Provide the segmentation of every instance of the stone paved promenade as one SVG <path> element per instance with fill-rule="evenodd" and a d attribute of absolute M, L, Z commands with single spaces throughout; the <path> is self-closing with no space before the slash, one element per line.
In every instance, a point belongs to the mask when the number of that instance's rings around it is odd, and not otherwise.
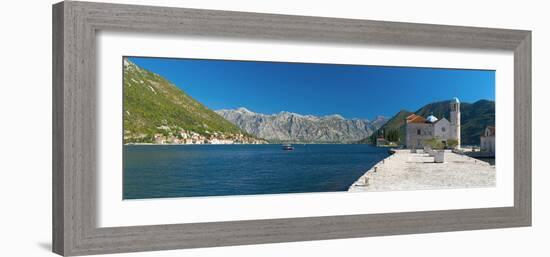
<path fill-rule="evenodd" d="M 418 153 L 411 153 L 410 150 L 396 150 L 396 153 L 378 163 L 357 180 L 349 189 L 350 192 L 373 191 L 412 190 L 437 189 L 464 188 L 487 187 L 493 187 L 496 185 L 495 174 L 495 167 L 491 166 L 487 163 L 470 157 L 453 153 L 450 151 L 445 151 L 445 163 L 434 163 L 434 158 L 424 153 L 420 149 Z"/>

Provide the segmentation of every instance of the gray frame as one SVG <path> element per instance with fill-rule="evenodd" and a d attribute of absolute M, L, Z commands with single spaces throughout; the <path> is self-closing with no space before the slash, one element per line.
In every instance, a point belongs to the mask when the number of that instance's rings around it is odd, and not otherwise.
<path fill-rule="evenodd" d="M 531 226 L 531 35 L 530 31 L 343 19 L 219 11 L 66 1 L 53 5 L 53 251 L 62 255 L 78 255 L 251 244 L 435 232 Z M 351 44 L 376 44 L 514 51 L 514 144 L 515 148 L 514 177 L 514 206 L 510 207 L 356 215 L 221 222 L 102 228 L 96 227 L 96 144 L 95 35 L 98 30 L 168 33 L 198 36 L 235 37 L 244 39 L 285 40 L 308 42 L 339 42 Z"/>

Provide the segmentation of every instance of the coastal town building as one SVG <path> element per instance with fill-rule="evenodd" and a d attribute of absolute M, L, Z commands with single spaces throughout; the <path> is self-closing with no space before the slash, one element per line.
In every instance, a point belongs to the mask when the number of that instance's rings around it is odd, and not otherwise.
<path fill-rule="evenodd" d="M 380 136 L 376 138 L 376 145 L 379 147 L 383 146 L 387 146 L 388 145 L 388 141 L 382 136 Z"/>
<path fill-rule="evenodd" d="M 449 140 L 453 140 L 457 143 L 456 147 L 460 149 L 460 102 L 458 98 L 454 97 L 450 103 L 450 121 L 443 117 L 444 118 L 439 119 L 432 114 L 425 118 L 421 116 L 414 114 L 409 115 L 406 119 L 406 148 L 423 148 L 427 140 L 435 139 L 441 141 L 444 145 L 448 145 Z"/>
<path fill-rule="evenodd" d="M 496 149 L 495 148 L 495 135 L 496 131 L 494 126 L 487 126 L 480 137 L 480 150 L 483 152 L 495 153 Z"/>
<path fill-rule="evenodd" d="M 240 133 L 226 133 L 205 131 L 203 135 L 193 131 L 185 130 L 180 128 L 178 129 L 165 126 L 160 126 L 156 128 L 161 131 L 150 136 L 146 134 L 140 134 L 139 137 L 133 137 L 125 132 L 124 139 L 126 144 L 162 144 L 195 145 L 210 144 L 214 145 L 231 144 L 264 144 L 268 143 L 266 140 L 257 138 Z"/>

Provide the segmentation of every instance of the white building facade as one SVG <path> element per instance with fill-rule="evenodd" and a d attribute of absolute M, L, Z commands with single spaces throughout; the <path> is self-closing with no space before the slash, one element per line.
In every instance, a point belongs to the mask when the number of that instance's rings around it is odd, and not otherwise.
<path fill-rule="evenodd" d="M 496 150 L 495 145 L 495 138 L 496 130 L 494 126 L 487 126 L 480 138 L 480 150 L 483 152 L 495 153 Z"/>
<path fill-rule="evenodd" d="M 456 140 L 458 143 L 457 148 L 460 148 L 460 134 L 461 130 L 460 125 L 460 101 L 455 96 L 450 103 L 450 121 L 443 117 L 440 119 L 432 115 L 425 118 L 421 116 L 414 114 L 411 115 L 406 118 L 406 148 L 423 148 L 427 140 L 436 139 L 440 141 L 446 146 L 449 140 Z"/>

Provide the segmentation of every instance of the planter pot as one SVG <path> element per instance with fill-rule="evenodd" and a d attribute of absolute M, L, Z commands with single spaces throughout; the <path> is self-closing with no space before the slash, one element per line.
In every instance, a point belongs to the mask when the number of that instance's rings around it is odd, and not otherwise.
<path fill-rule="evenodd" d="M 434 151 L 434 162 L 437 163 L 444 163 L 445 151 L 443 150 L 437 150 L 439 151 Z"/>

